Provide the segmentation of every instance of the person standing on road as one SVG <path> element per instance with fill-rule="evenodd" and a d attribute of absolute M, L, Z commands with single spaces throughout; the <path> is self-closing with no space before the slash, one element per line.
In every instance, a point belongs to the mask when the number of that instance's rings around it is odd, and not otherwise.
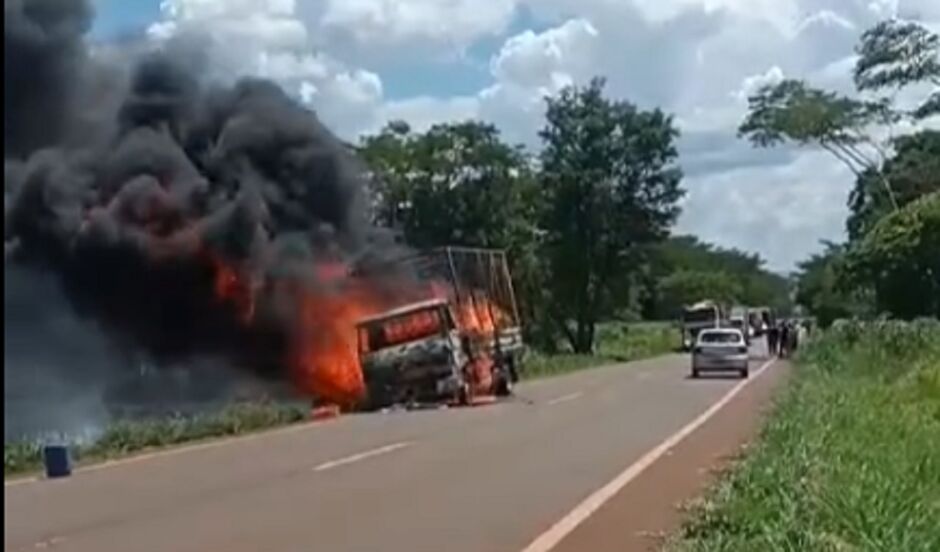
<path fill-rule="evenodd" d="M 789 325 L 785 322 L 781 322 L 779 330 L 778 344 L 779 352 L 778 356 L 781 358 L 785 358 L 789 355 L 790 337 Z"/>
<path fill-rule="evenodd" d="M 777 355 L 778 351 L 779 337 L 779 330 L 776 324 L 770 324 L 765 331 L 767 337 L 768 355 L 772 357 Z"/>

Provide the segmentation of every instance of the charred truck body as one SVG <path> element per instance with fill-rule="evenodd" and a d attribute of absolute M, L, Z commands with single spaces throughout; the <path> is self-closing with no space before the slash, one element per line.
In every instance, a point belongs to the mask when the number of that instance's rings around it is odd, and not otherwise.
<path fill-rule="evenodd" d="M 396 266 L 405 262 L 417 277 L 431 286 L 431 299 L 412 303 L 360 320 L 356 326 L 359 358 L 367 393 L 366 408 L 378 408 L 393 404 L 450 401 L 467 405 L 480 395 L 508 395 L 516 378 L 523 348 L 521 328 L 505 252 L 498 250 L 447 247 L 395 261 Z"/>

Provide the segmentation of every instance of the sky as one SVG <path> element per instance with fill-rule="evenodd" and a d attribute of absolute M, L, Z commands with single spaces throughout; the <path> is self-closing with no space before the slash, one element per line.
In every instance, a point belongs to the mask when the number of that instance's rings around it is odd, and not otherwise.
<path fill-rule="evenodd" d="M 820 240 L 843 240 L 847 196 L 854 180 L 850 172 L 827 154 L 808 148 L 755 149 L 735 135 L 745 111 L 747 95 L 764 83 L 792 77 L 806 79 L 818 86 L 850 93 L 853 48 L 861 32 L 882 18 L 896 16 L 919 21 L 940 31 L 940 0 L 93 0 L 98 14 L 92 36 L 100 41 L 143 33 L 156 42 L 189 32 L 204 37 L 213 76 L 224 80 L 254 74 L 274 79 L 311 108 L 339 135 L 349 140 L 380 129 L 390 119 L 404 119 L 419 131 L 437 122 L 474 118 L 496 123 L 507 140 L 538 150 L 537 132 L 544 114 L 544 97 L 570 84 L 583 84 L 596 75 L 607 77 L 607 93 L 646 108 L 659 107 L 674 114 L 681 134 L 679 145 L 686 194 L 676 232 L 694 233 L 704 240 L 761 254 L 770 268 L 785 273 L 820 247 Z"/>

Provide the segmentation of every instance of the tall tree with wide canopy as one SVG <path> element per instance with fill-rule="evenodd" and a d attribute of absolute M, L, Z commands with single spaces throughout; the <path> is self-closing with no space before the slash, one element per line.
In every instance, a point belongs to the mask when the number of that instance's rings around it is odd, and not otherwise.
<path fill-rule="evenodd" d="M 542 224 L 548 270 L 546 285 L 549 289 L 553 317 L 575 352 L 590 352 L 593 348 L 596 322 L 608 311 L 615 309 L 629 297 L 629 287 L 638 272 L 644 245 L 663 239 L 679 212 L 677 203 L 683 194 L 675 144 L 678 134 L 671 117 L 659 110 L 643 111 L 627 101 L 611 100 L 603 95 L 604 79 L 595 79 L 585 87 L 569 86 L 547 101 L 546 123 L 540 134 L 545 146 L 541 155 L 541 182 L 547 204 Z"/>
<path fill-rule="evenodd" d="M 762 87 L 750 97 L 748 114 L 739 128 L 739 135 L 748 139 L 757 147 L 770 147 L 789 142 L 802 146 L 815 145 L 830 153 L 847 166 L 858 178 L 880 183 L 892 209 L 898 209 L 903 203 L 892 179 L 883 169 L 896 145 L 891 137 L 883 138 L 883 130 L 903 119 L 915 121 L 940 113 L 940 37 L 917 23 L 889 19 L 864 32 L 856 49 L 858 58 L 852 75 L 859 93 L 875 93 L 887 90 L 896 91 L 915 84 L 929 84 L 935 88 L 914 110 L 895 106 L 894 94 L 874 99 L 855 98 L 815 88 L 800 80 L 788 79 Z"/>
<path fill-rule="evenodd" d="M 815 145 L 830 153 L 858 177 L 870 173 L 882 184 L 890 201 L 895 205 L 895 198 L 891 183 L 880 173 L 880 166 L 886 157 L 886 147 L 871 132 L 872 126 L 892 123 L 897 117 L 886 103 L 862 101 L 811 87 L 801 80 L 788 79 L 775 84 L 765 85 L 749 98 L 749 112 L 737 131 L 740 136 L 746 138 L 756 147 L 771 147 L 790 142 L 802 146 Z"/>

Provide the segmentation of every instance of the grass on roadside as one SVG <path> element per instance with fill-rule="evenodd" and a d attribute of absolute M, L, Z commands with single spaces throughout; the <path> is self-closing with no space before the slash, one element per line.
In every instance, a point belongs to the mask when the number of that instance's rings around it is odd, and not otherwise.
<path fill-rule="evenodd" d="M 79 463 L 88 463 L 127 455 L 136 452 L 214 437 L 230 436 L 298 422 L 308 418 L 309 406 L 267 402 L 234 404 L 212 413 L 141 420 L 118 421 L 108 427 L 101 436 L 89 444 L 73 446 L 73 459 Z M 521 376 L 527 379 L 556 375 L 608 363 L 639 359 L 667 352 L 675 345 L 675 336 L 669 325 L 657 323 L 638 324 L 608 324 L 600 327 L 598 337 L 599 355 L 560 354 L 548 356 L 533 353 L 527 360 Z M 36 441 L 18 441 L 4 444 L 4 476 L 36 471 L 41 468 L 41 444 Z"/>
<path fill-rule="evenodd" d="M 706 498 L 691 508 L 691 517 L 671 547 L 681 551 L 761 551 L 765 550 L 834 551 L 848 550 L 923 551 L 940 550 L 940 332 L 940 322 L 899 323 L 887 322 L 870 324 L 851 324 L 831 329 L 801 353 L 795 378 L 781 397 L 758 442 L 735 468 L 728 472 Z"/>
<path fill-rule="evenodd" d="M 521 376 L 525 379 L 532 379 L 557 375 L 611 363 L 632 361 L 667 353 L 675 349 L 677 342 L 677 333 L 671 324 L 664 322 L 644 322 L 631 324 L 619 323 L 611 323 L 599 325 L 597 331 L 597 353 L 593 355 L 585 354 L 563 353 L 548 355 L 537 353 L 530 354 L 526 360 Z"/>
<path fill-rule="evenodd" d="M 214 437 L 230 436 L 294 423 L 307 419 L 309 412 L 309 406 L 279 403 L 237 403 L 212 413 L 141 420 L 126 420 L 116 422 L 108 427 L 101 436 L 89 444 L 73 446 L 73 457 L 75 462 L 93 462 L 123 456 L 131 453 Z M 39 470 L 42 466 L 41 445 L 38 441 L 19 441 L 5 444 L 4 474 L 9 475 Z"/>

